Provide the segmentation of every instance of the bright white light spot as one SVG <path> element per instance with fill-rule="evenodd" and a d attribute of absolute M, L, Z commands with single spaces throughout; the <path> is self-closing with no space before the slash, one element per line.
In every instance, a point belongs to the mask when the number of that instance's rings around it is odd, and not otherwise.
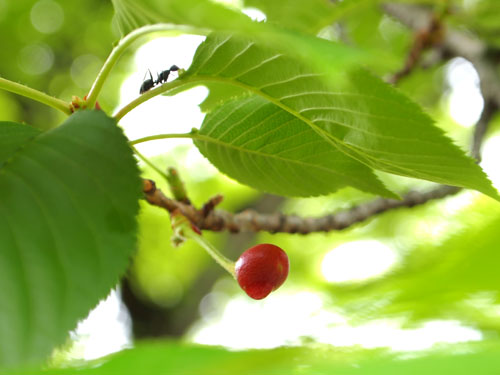
<path fill-rule="evenodd" d="M 449 222 L 443 220 L 442 218 L 437 217 L 433 220 L 431 219 L 423 220 L 419 221 L 415 228 L 415 237 L 422 239 L 433 239 L 437 240 L 446 234 L 449 229 L 450 229 Z"/>
<path fill-rule="evenodd" d="M 207 179 L 211 178 L 218 173 L 218 170 L 201 154 L 197 148 L 193 147 L 188 150 L 185 161 L 185 166 L 189 166 L 190 173 L 193 179 L 199 182 Z"/>
<path fill-rule="evenodd" d="M 266 19 L 266 15 L 260 10 L 256 8 L 253 8 L 250 7 L 242 9 L 242 12 L 252 19 L 253 20 L 258 22 L 265 21 Z"/>
<path fill-rule="evenodd" d="M 379 320 L 356 326 L 351 326 L 341 314 L 324 306 L 322 297 L 316 293 L 308 292 L 288 293 L 280 291 L 264 300 L 254 301 L 244 296 L 239 296 L 230 300 L 222 307 L 227 296 L 222 293 L 209 294 L 200 305 L 203 319 L 192 331 L 191 336 L 194 342 L 210 345 L 221 345 L 233 349 L 270 348 L 286 345 L 301 345 L 305 338 L 316 342 L 338 346 L 353 346 L 358 345 L 367 348 L 387 347 L 397 351 L 411 351 L 427 349 L 438 343 L 453 343 L 482 340 L 482 335 L 480 331 L 462 325 L 455 321 L 430 321 L 417 328 L 411 329 L 403 329 L 404 320 Z"/>
<path fill-rule="evenodd" d="M 281 291 L 264 300 L 258 301 L 251 300 L 246 296 L 240 296 L 230 300 L 226 305 L 221 314 L 215 314 L 212 307 L 201 306 L 202 311 L 210 311 L 205 321 L 210 321 L 210 315 L 216 318 L 211 323 L 194 332 L 194 342 L 211 345 L 223 345 L 234 349 L 257 348 L 272 348 L 287 344 L 299 344 L 302 337 L 317 333 L 325 329 L 329 324 L 338 324 L 346 321 L 338 314 L 322 311 L 323 301 L 318 294 L 305 291 L 291 294 Z"/>
<path fill-rule="evenodd" d="M 40 0 L 34 4 L 31 10 L 30 15 L 31 21 L 33 25 L 39 32 L 48 34 L 53 33 L 59 30 L 63 23 L 64 19 L 64 12 L 61 6 L 57 2 L 50 0 Z"/>
<path fill-rule="evenodd" d="M 186 70 L 191 63 L 195 51 L 197 47 L 204 39 L 204 37 L 193 35 L 181 35 L 174 37 L 166 37 L 156 38 L 143 45 L 137 50 L 135 58 L 136 68 L 137 74 L 141 83 L 144 75 L 149 68 L 153 74 L 153 77 L 156 78 L 156 74 L 168 68 L 174 64 Z M 133 93 L 134 96 L 138 96 L 140 84 Z"/>
<path fill-rule="evenodd" d="M 468 11 L 476 6 L 480 0 L 463 0 L 463 4 L 464 10 Z"/>
<path fill-rule="evenodd" d="M 158 96 L 151 99 L 129 113 L 120 121 L 120 125 L 124 127 L 127 137 L 132 140 L 152 135 L 189 133 L 193 127 L 199 127 L 204 117 L 198 106 L 202 98 L 206 97 L 207 89 L 203 87 L 196 87 L 185 92 L 180 93 L 174 96 Z M 192 140 L 188 138 L 167 138 L 169 139 L 150 141 L 150 142 L 138 144 L 137 147 L 145 156 L 152 156 L 160 154 L 164 154 L 170 150 L 180 145 L 192 145 Z M 131 80 L 128 80 L 122 87 L 126 89 Z M 137 88 L 134 84 L 133 88 Z"/>
<path fill-rule="evenodd" d="M 216 3 L 218 3 L 230 8 L 236 9 L 240 9 L 242 6 L 243 5 L 243 1 L 241 0 L 211 0 L 214 1 Z"/>
<path fill-rule="evenodd" d="M 83 347 L 83 352 L 71 356 L 87 360 L 94 359 L 120 350 L 131 345 L 131 321 L 125 307 L 123 306 L 118 293 L 114 289 L 107 298 L 99 303 L 97 307 L 91 311 L 87 318 L 78 324 L 75 334 L 76 338 L 75 344 L 76 348 Z"/>
<path fill-rule="evenodd" d="M 142 104 L 127 114 L 120 122 L 128 138 L 132 140 L 153 135 L 169 133 L 187 133 L 194 127 L 199 127 L 204 117 L 197 105 L 206 97 L 208 90 L 204 87 L 196 87 L 185 92 L 180 93 L 174 96 L 158 96 Z M 202 41 L 203 37 L 188 35 L 183 35 L 176 37 L 168 37 L 155 39 L 141 47 L 136 54 L 136 71 L 124 83 L 121 88 L 121 101 L 120 108 L 139 96 L 139 90 L 144 78 L 145 73 L 151 70 L 153 79 L 157 79 L 157 74 L 175 64 L 181 68 L 187 69 L 191 63 L 192 58 L 197 47 Z M 191 139 L 168 139 L 160 141 L 153 141 L 137 145 L 140 152 L 147 156 L 163 154 L 175 147 L 184 144 L 192 144 Z M 169 76 L 169 82 L 177 76 L 175 72 Z"/>
<path fill-rule="evenodd" d="M 500 191 L 500 169 L 498 165 L 500 145 L 500 135 L 496 135 L 486 140 L 483 145 L 482 152 L 482 160 L 481 165 L 484 170 L 487 174 L 496 189 Z"/>
<path fill-rule="evenodd" d="M 219 317 L 221 312 L 220 307 L 222 305 L 228 300 L 228 296 L 224 293 L 215 291 L 204 296 L 199 305 L 199 311 L 201 316 L 203 320 L 208 322 Z"/>
<path fill-rule="evenodd" d="M 473 126 L 478 120 L 481 114 L 484 105 L 484 101 L 481 94 L 479 84 L 479 77 L 477 72 L 471 63 L 462 58 L 454 58 L 448 66 L 447 77 L 451 90 L 449 98 L 449 109 L 451 117 L 459 124 L 465 127 Z"/>
<path fill-rule="evenodd" d="M 322 273 L 326 280 L 330 282 L 342 282 L 363 280 L 380 274 L 386 271 L 396 262 L 397 258 L 396 253 L 385 245 L 377 241 L 371 240 L 344 243 L 326 254 L 322 262 L 321 267 Z"/>
<path fill-rule="evenodd" d="M 353 327 L 345 325 L 326 330 L 317 338 L 319 342 L 330 344 L 337 346 L 344 346 L 361 345 L 366 348 L 389 347 L 393 350 L 400 351 L 413 351 L 429 349 L 437 343 L 441 342 L 454 343 L 472 341 L 478 341 L 482 339 L 481 332 L 472 328 L 463 326 L 459 322 L 453 321 L 430 321 L 415 329 L 401 329 L 401 323 L 396 320 L 379 320 L 362 325 Z"/>
<path fill-rule="evenodd" d="M 441 202 L 443 206 L 443 213 L 450 216 L 455 215 L 463 210 L 468 208 L 472 204 L 473 204 L 477 194 L 474 192 L 466 190 L 450 199 L 445 200 Z"/>

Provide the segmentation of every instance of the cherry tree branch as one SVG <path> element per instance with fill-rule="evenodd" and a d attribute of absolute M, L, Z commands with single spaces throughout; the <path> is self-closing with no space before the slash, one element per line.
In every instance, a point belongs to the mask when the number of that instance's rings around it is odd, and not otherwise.
<path fill-rule="evenodd" d="M 477 71 L 480 78 L 481 91 L 485 101 L 492 101 L 496 106 L 500 108 L 500 78 L 496 71 L 496 63 L 487 56 L 488 47 L 484 42 L 470 34 L 448 27 L 443 30 L 444 34 L 439 45 L 445 55 L 453 57 L 462 57 L 470 61 L 474 66 Z M 415 31 L 425 30 L 430 28 L 434 18 L 432 12 L 427 8 L 415 5 L 392 3 L 388 3 L 383 6 L 385 12 L 411 29 Z"/>
<path fill-rule="evenodd" d="M 285 215 L 281 213 L 265 214 L 258 213 L 254 210 L 246 210 L 235 214 L 222 210 L 212 209 L 208 211 L 204 209 L 196 209 L 193 205 L 174 200 L 165 196 L 162 191 L 156 188 L 155 183 L 151 180 L 144 180 L 144 191 L 146 200 L 151 204 L 162 208 L 170 212 L 179 211 L 201 230 L 240 232 L 252 232 L 265 231 L 273 233 L 295 233 L 306 234 L 314 232 L 326 232 L 345 229 L 357 223 L 363 222 L 376 215 L 391 210 L 399 208 L 408 208 L 424 204 L 430 201 L 440 199 L 458 193 L 461 189 L 457 187 L 441 186 L 427 192 L 410 192 L 405 195 L 402 200 L 387 199 L 381 198 L 356 206 L 352 208 L 321 217 L 301 217 L 294 215 Z M 220 195 L 214 201 L 220 202 Z"/>
<path fill-rule="evenodd" d="M 422 57 L 422 53 L 427 49 L 432 48 L 441 43 L 444 33 L 444 29 L 440 19 L 435 15 L 433 15 L 432 19 L 426 27 L 416 31 L 412 46 L 410 49 L 403 67 L 391 76 L 388 78 L 389 83 L 396 84 L 401 79 L 411 74 L 411 73 L 420 61 Z"/>

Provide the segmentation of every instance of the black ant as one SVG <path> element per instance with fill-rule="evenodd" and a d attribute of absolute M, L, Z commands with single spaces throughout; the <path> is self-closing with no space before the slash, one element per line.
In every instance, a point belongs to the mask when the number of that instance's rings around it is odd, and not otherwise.
<path fill-rule="evenodd" d="M 167 82 L 170 73 L 174 71 L 178 71 L 180 69 L 177 65 L 172 65 L 169 69 L 165 70 L 158 74 L 158 77 L 156 81 L 153 78 L 150 71 L 148 70 L 150 75 L 150 79 L 145 79 L 140 88 L 140 94 L 142 94 L 148 91 L 154 87 L 154 86 Z"/>
<path fill-rule="evenodd" d="M 150 77 L 150 79 L 145 79 L 140 88 L 140 94 L 142 94 L 154 87 L 156 83 L 153 79 L 152 75 L 149 69 L 148 70 Z"/>
<path fill-rule="evenodd" d="M 180 70 L 179 69 L 179 67 L 175 65 L 172 65 L 169 69 L 165 70 L 158 74 L 158 78 L 156 82 L 155 83 L 156 85 L 167 82 L 168 77 L 171 72 Z"/>

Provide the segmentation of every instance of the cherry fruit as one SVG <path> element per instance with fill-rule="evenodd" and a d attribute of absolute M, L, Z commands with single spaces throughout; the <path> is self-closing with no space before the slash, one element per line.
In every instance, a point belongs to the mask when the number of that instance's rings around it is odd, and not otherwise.
<path fill-rule="evenodd" d="M 279 247 L 271 244 L 260 244 L 246 250 L 239 258 L 236 263 L 235 268 L 236 277 L 238 282 L 241 287 L 251 298 L 259 300 L 264 298 L 283 284 L 287 277 L 289 270 L 289 262 L 287 254 Z"/>

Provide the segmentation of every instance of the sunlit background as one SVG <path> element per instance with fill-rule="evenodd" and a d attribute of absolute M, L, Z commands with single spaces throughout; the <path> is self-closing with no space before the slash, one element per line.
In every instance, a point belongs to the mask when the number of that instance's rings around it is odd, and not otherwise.
<path fill-rule="evenodd" d="M 379 320 L 353 326 L 332 304 L 328 296 L 312 290 L 304 290 L 293 283 L 293 264 L 289 283 L 265 300 L 253 301 L 242 292 L 236 295 L 226 293 L 227 285 L 235 282 L 228 277 L 223 277 L 199 303 L 199 319 L 186 334 L 186 339 L 200 344 L 221 345 L 234 349 L 271 348 L 286 345 L 297 345 L 311 341 L 341 346 L 360 345 L 367 348 L 388 347 L 398 351 L 426 350 L 439 343 L 451 343 L 481 340 L 482 334 L 477 330 L 453 320 L 429 321 L 417 328 L 405 328 L 402 320 L 392 319 Z M 174 97 L 158 97 L 148 102 L 125 117 L 122 122 L 129 139 L 135 139 L 161 133 L 182 133 L 199 126 L 204 116 L 198 106 L 207 94 L 206 88 L 197 87 Z M 398 259 L 397 244 L 371 240 L 359 240 L 338 244 L 327 251 L 317 265 L 317 273 L 328 283 L 345 283 L 377 277 L 389 271 Z M 98 357 L 131 345 L 130 319 L 118 295 L 119 291 L 114 291 L 78 327 L 74 336 L 77 340 L 73 349 L 73 356 L 88 359 Z M 172 64 L 188 68 L 190 59 L 202 38 L 194 35 L 155 39 L 140 48 L 135 57 L 136 69 L 123 84 L 121 102 L 126 103 L 136 97 L 145 73 L 150 69 L 154 75 Z M 455 123 L 469 129 L 478 121 L 484 103 L 479 90 L 479 78 L 473 66 L 464 59 L 455 59 L 445 68 L 449 90 L 444 105 L 448 107 L 449 115 Z M 149 156 L 159 155 L 184 144 L 190 147 L 184 168 L 204 166 L 205 173 L 217 173 L 191 144 L 190 140 L 165 140 L 139 145 L 140 151 Z M 434 222 L 425 221 L 415 224 L 414 231 L 421 238 L 435 239 L 444 233 L 448 224 L 437 217 Z M 483 165 L 498 188 L 500 180 L 498 173 L 488 162 L 496 160 L 500 144 L 499 137 L 490 140 L 485 146 Z M 454 212 L 473 203 L 475 193 L 467 193 L 443 202 L 443 212 Z"/>
<path fill-rule="evenodd" d="M 294 276 L 294 266 L 292 262 L 290 278 L 281 289 L 262 301 L 251 300 L 241 291 L 235 291 L 235 282 L 228 276 L 222 276 L 208 293 L 200 300 L 197 313 L 199 317 L 184 336 L 186 340 L 202 344 L 221 345 L 234 349 L 259 348 L 271 348 L 283 345 L 298 345 L 312 341 L 340 346 L 359 345 L 367 348 L 388 347 L 398 351 L 423 350 L 444 342 L 450 343 L 481 340 L 481 332 L 455 320 L 430 320 L 418 327 L 406 327 L 403 319 L 384 319 L 357 324 L 344 315 L 328 294 L 305 288 Z M 333 287 L 380 277 L 393 269 L 406 249 L 412 245 L 402 238 L 390 239 L 376 239 L 344 236 L 340 241 L 335 234 L 325 235 L 315 242 L 314 249 L 299 250 L 310 254 L 310 263 L 318 283 L 327 283 Z M 201 124 L 204 115 L 198 107 L 209 91 L 205 88 L 197 87 L 173 97 L 163 96 L 156 97 L 131 112 L 120 122 L 130 140 L 161 133 L 184 133 Z M 119 289 L 114 291 L 91 312 L 72 334 L 74 343 L 69 350 L 71 358 L 96 358 L 132 345 L 131 320 L 121 301 Z M 483 100 L 479 88 L 479 77 L 473 66 L 467 60 L 456 58 L 446 66 L 444 75 L 448 89 L 441 102 L 443 127 L 458 127 L 464 136 L 453 141 L 465 148 L 473 126 L 478 120 L 483 107 Z M 196 48 L 203 38 L 198 36 L 182 35 L 157 38 L 141 46 L 135 54 L 133 69 L 121 86 L 118 109 L 139 95 L 139 88 L 149 70 L 153 76 L 174 64 L 187 69 Z M 137 146 L 140 152 L 149 157 L 171 153 L 176 156 L 177 166 L 182 166 L 184 173 L 195 176 L 200 181 L 213 177 L 218 173 L 199 153 L 188 138 L 144 143 Z M 438 204 L 433 219 L 400 223 L 402 232 L 409 233 L 420 241 L 440 242 L 454 224 L 441 219 L 447 215 L 455 214 L 474 203 L 479 194 L 466 192 Z M 33 27 L 41 33 L 48 34 L 57 32 L 64 23 L 64 12 L 58 4 L 51 0 L 39 0 L 31 9 L 30 17 Z M 19 65 L 23 71 L 33 75 L 43 74 L 54 65 L 54 56 L 51 49 L 43 43 L 34 42 L 23 48 L 19 56 Z M 496 168 L 500 147 L 500 136 L 490 138 L 484 146 L 482 165 L 496 186 L 500 189 L 500 171 Z M 78 87 L 87 87 L 88 81 L 80 81 L 84 69 L 97 70 L 103 62 L 94 55 L 81 54 L 71 65 L 71 76 Z M 156 274 L 159 293 L 165 293 L 164 300 L 173 305 L 181 298 L 182 290 L 165 273 L 165 280 Z M 304 207 L 325 207 L 326 198 L 289 200 L 284 207 L 291 212 L 305 212 Z M 254 9 L 246 12 L 253 17 L 262 20 L 263 14 Z M 226 185 L 237 184 L 221 176 Z M 161 291 L 162 281 L 169 287 L 168 291 Z M 272 237 L 263 235 L 267 241 L 273 241 Z M 382 298 L 378 303 L 387 303 Z"/>

